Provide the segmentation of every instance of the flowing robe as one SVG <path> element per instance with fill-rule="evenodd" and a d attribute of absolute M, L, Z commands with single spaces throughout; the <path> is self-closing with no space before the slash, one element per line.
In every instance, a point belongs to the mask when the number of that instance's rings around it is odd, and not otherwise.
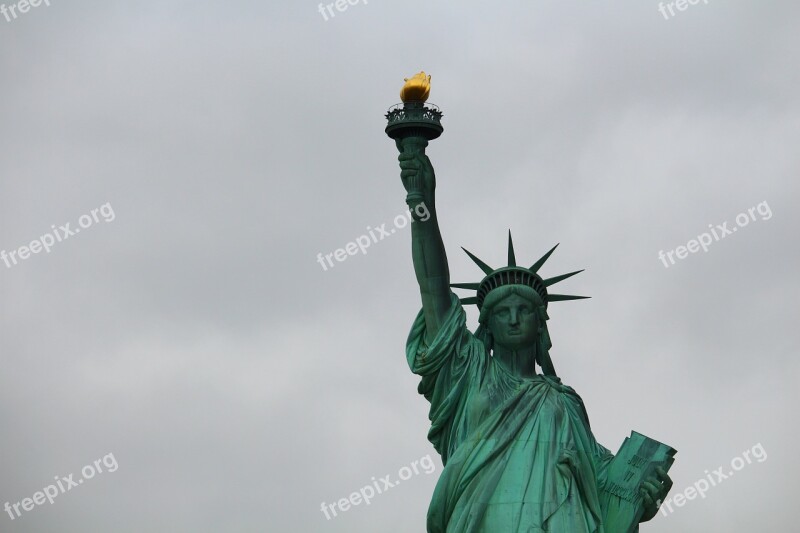
<path fill-rule="evenodd" d="M 440 330 L 429 346 L 425 342 L 425 321 L 421 310 L 414 323 L 407 342 L 407 357 L 411 370 L 422 377 L 418 390 L 431 404 L 429 416 L 431 425 L 428 435 L 445 466 L 438 482 L 428 512 L 427 533 L 604 533 L 598 493 L 613 455 L 593 438 L 582 399 L 558 378 L 541 375 L 523 379 L 511 374 L 488 354 L 485 345 L 466 328 L 466 315 L 456 296 L 451 293 L 451 307 Z"/>

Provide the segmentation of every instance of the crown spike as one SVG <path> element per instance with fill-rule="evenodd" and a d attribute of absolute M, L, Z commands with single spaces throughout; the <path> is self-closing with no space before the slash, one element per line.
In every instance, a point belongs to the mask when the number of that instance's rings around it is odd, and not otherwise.
<path fill-rule="evenodd" d="M 583 270 L 575 271 L 570 273 L 564 274 L 543 280 L 544 287 L 548 287 L 563 280 L 575 275 L 584 271 L 586 269 L 581 269 Z"/>
<path fill-rule="evenodd" d="M 564 295 L 560 294 L 548 294 L 547 298 L 549 302 L 563 301 L 583 299 L 588 299 L 592 297 L 587 296 Z"/>
<path fill-rule="evenodd" d="M 473 304 L 477 305 L 478 301 L 478 297 L 465 297 L 467 298 L 462 298 L 461 297 L 460 302 L 465 305 L 473 305 Z"/>
<path fill-rule="evenodd" d="M 550 256 L 559 245 L 561 243 L 557 244 L 528 269 L 535 273 L 539 270 L 543 264 L 547 261 Z"/>
<path fill-rule="evenodd" d="M 511 233 L 509 228 L 508 237 L 508 266 L 516 266 L 516 260 Z"/>
<path fill-rule="evenodd" d="M 480 283 L 455 283 L 450 285 L 451 288 L 456 288 L 467 289 L 476 290 L 480 287 Z"/>
<path fill-rule="evenodd" d="M 463 247 L 462 248 L 463 251 L 482 269 L 484 273 L 488 275 L 492 273 L 494 269 L 485 263 Z"/>

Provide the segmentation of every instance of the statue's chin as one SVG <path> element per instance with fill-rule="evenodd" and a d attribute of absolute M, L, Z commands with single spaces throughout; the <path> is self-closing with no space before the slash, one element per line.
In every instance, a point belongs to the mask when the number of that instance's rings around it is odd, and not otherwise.
<path fill-rule="evenodd" d="M 499 343 L 495 341 L 496 346 L 501 349 L 507 351 L 512 352 L 516 352 L 530 350 L 534 348 L 534 344 L 525 342 L 516 343 L 512 342 L 504 343 Z"/>

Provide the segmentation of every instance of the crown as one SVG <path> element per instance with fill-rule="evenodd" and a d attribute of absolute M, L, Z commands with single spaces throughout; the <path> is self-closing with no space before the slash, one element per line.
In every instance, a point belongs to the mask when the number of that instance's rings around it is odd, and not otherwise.
<path fill-rule="evenodd" d="M 576 271 L 546 279 L 542 278 L 537 272 L 548 259 L 558 246 L 558 243 L 530 267 L 526 268 L 517 266 L 511 234 L 509 229 L 508 242 L 508 266 L 497 269 L 491 267 L 467 250 L 461 247 L 467 254 L 483 271 L 486 275 L 480 283 L 452 283 L 449 287 L 476 290 L 476 296 L 459 299 L 464 304 L 476 304 L 480 310 L 486 297 L 492 290 L 502 286 L 514 284 L 524 285 L 533 288 L 540 296 L 546 307 L 549 302 L 585 299 L 591 297 L 559 294 L 548 294 L 547 287 L 582 272 L 583 270 Z"/>

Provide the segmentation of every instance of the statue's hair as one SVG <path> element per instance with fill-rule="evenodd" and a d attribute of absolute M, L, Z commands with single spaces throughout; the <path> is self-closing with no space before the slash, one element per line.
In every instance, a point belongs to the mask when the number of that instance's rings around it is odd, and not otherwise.
<path fill-rule="evenodd" d="M 534 289 L 525 285 L 513 284 L 499 287 L 489 292 L 486 297 L 481 308 L 479 318 L 479 326 L 475 333 L 476 337 L 483 342 L 489 354 L 493 347 L 494 340 L 489 327 L 489 319 L 494 308 L 501 301 L 512 295 L 517 295 L 533 304 L 538 328 L 538 335 L 535 344 L 535 358 L 545 375 L 556 376 L 552 362 L 549 355 L 549 350 L 552 345 L 546 323 L 549 317 L 541 297 Z"/>

